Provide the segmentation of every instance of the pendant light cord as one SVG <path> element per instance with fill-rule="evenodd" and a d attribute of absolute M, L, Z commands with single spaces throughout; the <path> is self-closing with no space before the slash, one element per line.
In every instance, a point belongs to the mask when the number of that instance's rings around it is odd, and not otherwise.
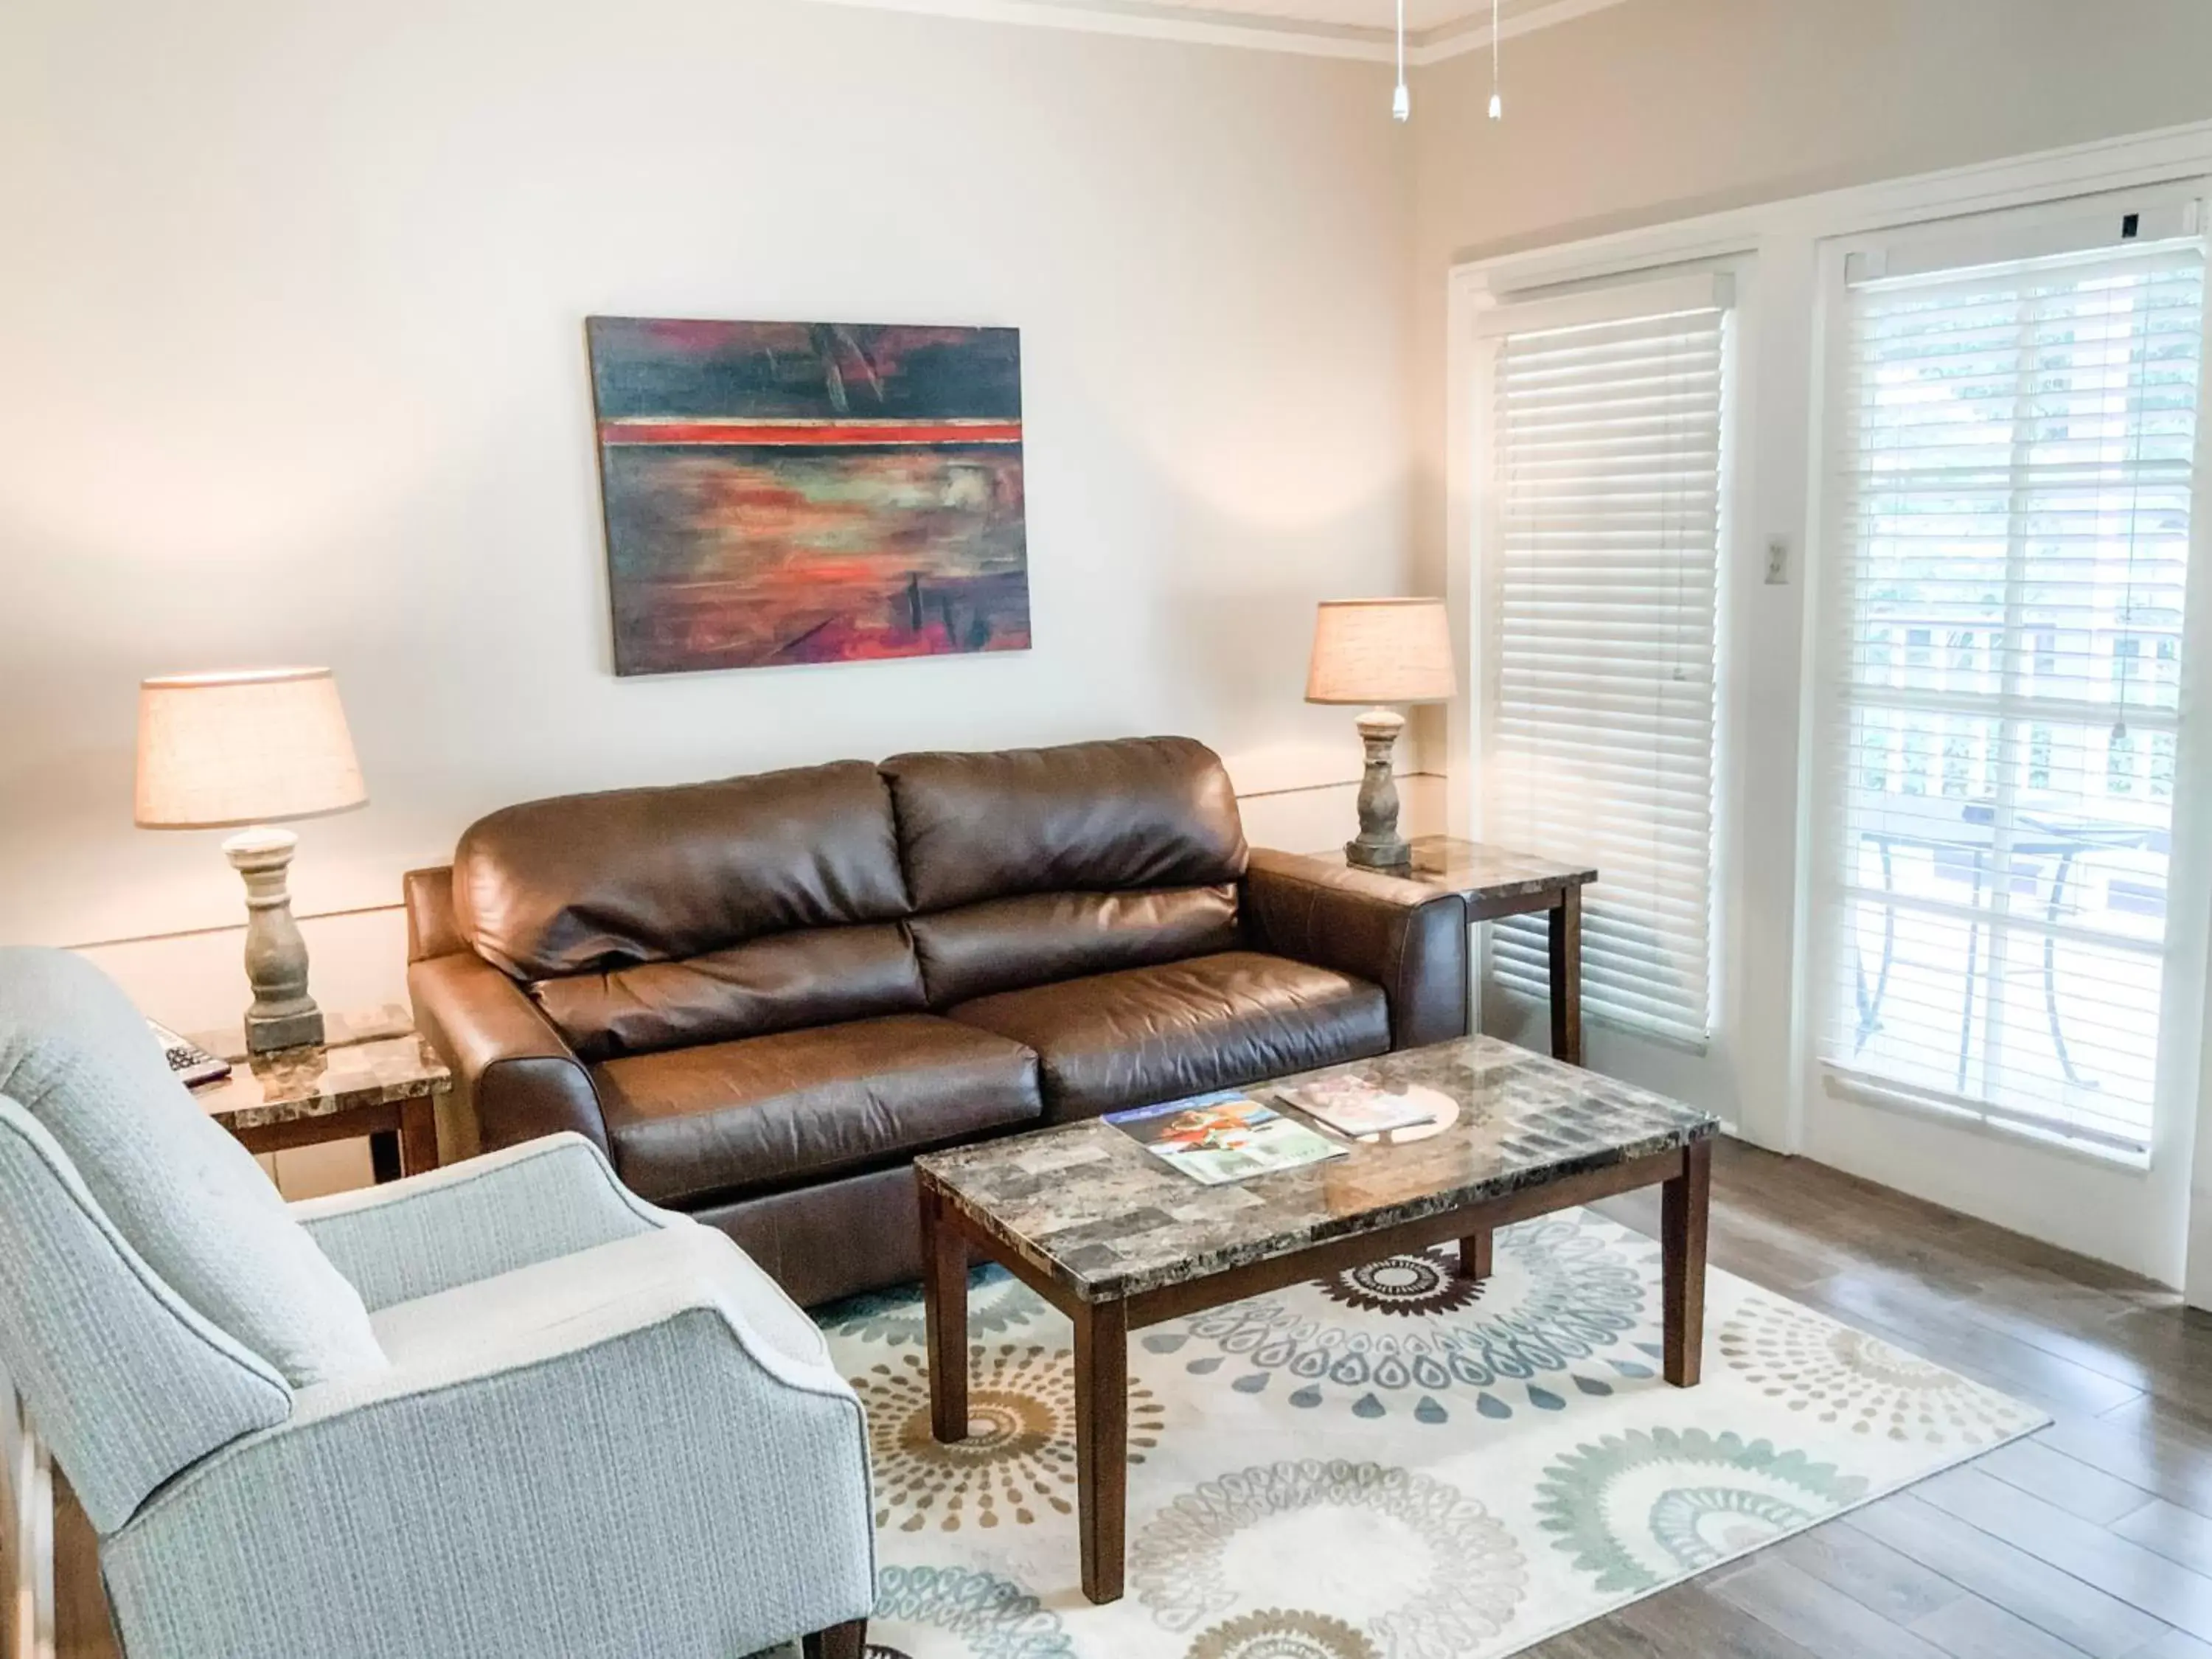
<path fill-rule="evenodd" d="M 1503 112 L 1501 82 L 1502 32 L 1500 20 L 1500 0 L 1492 0 L 1492 26 L 1493 68 L 1493 88 L 1488 111 L 1490 119 L 1501 120 Z"/>
<path fill-rule="evenodd" d="M 1402 123 L 1410 118 L 1410 98 L 1405 78 L 1405 0 L 1396 0 L 1396 82 L 1394 92 L 1392 112 L 1394 119 Z"/>

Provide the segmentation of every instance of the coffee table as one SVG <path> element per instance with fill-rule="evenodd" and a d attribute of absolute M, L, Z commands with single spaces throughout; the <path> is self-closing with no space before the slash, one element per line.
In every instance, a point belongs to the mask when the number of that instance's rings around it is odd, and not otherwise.
<path fill-rule="evenodd" d="M 1423 1085 L 1450 1103 L 1442 1122 L 1352 1144 L 1348 1156 L 1218 1187 L 1200 1186 L 1103 1121 L 1074 1123 L 918 1158 L 933 1432 L 943 1443 L 968 1436 L 967 1274 L 972 1251 L 998 1262 L 1072 1320 L 1082 1589 L 1094 1603 L 1119 1600 L 1123 1589 L 1128 1332 L 1401 1253 L 1457 1239 L 1462 1273 L 1486 1277 L 1497 1226 L 1653 1183 L 1662 1183 L 1663 1376 L 1678 1388 L 1698 1382 L 1711 1139 L 1718 1127 L 1712 1115 L 1491 1038 L 1471 1036 L 1253 1086 L 1255 1096 L 1317 1077 L 1352 1074 L 1389 1087 Z"/>

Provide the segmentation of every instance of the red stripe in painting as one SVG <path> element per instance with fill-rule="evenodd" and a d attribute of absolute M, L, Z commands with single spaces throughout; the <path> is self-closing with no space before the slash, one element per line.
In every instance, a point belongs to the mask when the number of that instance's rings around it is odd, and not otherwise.
<path fill-rule="evenodd" d="M 778 422 L 622 420 L 600 422 L 600 442 L 611 446 L 885 446 L 1019 443 L 1023 431 L 1019 422 Z"/>

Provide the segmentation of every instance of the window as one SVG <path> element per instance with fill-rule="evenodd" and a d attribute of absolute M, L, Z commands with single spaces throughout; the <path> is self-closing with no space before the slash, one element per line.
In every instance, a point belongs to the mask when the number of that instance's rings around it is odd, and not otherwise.
<path fill-rule="evenodd" d="M 2203 247 L 2191 236 L 1985 263 L 1962 257 L 1927 270 L 1850 273 L 1837 360 L 1829 544 L 1835 575 L 1834 766 L 1826 788 L 1832 962 L 1820 1054 L 1840 1079 L 2134 1157 L 2149 1147 L 2166 948 L 2166 908 L 2203 321 Z M 1903 627 L 1908 647 L 1901 679 L 1871 649 Z M 1905 732 L 1901 770 L 1886 763 L 1899 727 Z M 1931 764 L 1926 732 L 1942 733 Z"/>
<path fill-rule="evenodd" d="M 1502 308 L 1489 323 L 1489 521 L 1484 591 L 1483 834 L 1487 841 L 1594 863 L 1601 877 L 1584 895 L 1582 1007 L 1588 1017 L 1694 1045 L 1710 1030 L 1717 593 L 1729 314 L 1726 279 L 1705 275 Z M 1505 988 L 1540 999 L 1547 984 L 1545 923 L 1538 918 L 1500 922 L 1492 931 L 1491 973 Z"/>

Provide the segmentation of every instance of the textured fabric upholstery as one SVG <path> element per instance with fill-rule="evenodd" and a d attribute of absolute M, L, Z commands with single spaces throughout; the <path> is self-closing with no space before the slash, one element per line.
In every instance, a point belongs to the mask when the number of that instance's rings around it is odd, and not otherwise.
<path fill-rule="evenodd" d="M 728 1659 L 869 1613 L 873 1601 L 873 1538 L 861 1410 L 802 1316 L 726 1240 L 687 1221 L 380 1314 L 395 1361 L 380 1376 L 302 1392 L 292 1421 L 220 1451 L 167 1487 L 103 1547 L 103 1566 L 131 1659 Z"/>
<path fill-rule="evenodd" d="M 1034 1123 L 1042 1110 L 1036 1057 L 1017 1043 L 964 1024 L 927 1015 L 902 1015 L 611 1060 L 594 1069 L 617 1166 L 628 1186 L 654 1202 L 683 1202 L 849 1173 L 984 1133 Z"/>
<path fill-rule="evenodd" d="M 725 1234 L 684 1217 L 662 1211 L 663 1222 L 598 1245 L 502 1273 L 468 1281 L 381 1310 L 373 1321 L 394 1367 L 470 1365 L 474 1353 L 504 1352 L 555 1323 L 594 1319 L 637 1300 L 688 1297 L 699 1285 L 708 1285 L 743 1310 L 749 1329 L 768 1350 L 798 1367 L 823 1368 L 830 1364 L 822 1332 Z M 302 1414 L 324 1407 L 312 1401 Z"/>
<path fill-rule="evenodd" d="M 950 1015 L 1021 1042 L 1040 1056 L 1048 1122 L 1064 1121 L 1383 1053 L 1391 1046 L 1384 994 L 1370 982 L 1306 963 L 1243 951 L 1006 993 L 959 1006 Z"/>
<path fill-rule="evenodd" d="M 165 1285 L 104 1216 L 58 1143 L 15 1102 L 0 1096 L 0 1364 L 25 1398 L 95 1528 L 108 1532 L 121 1525 L 150 1492 L 184 1468 L 232 1439 L 284 1420 L 291 1408 L 292 1392 L 276 1371 L 196 1312 Z"/>
<path fill-rule="evenodd" d="M 1217 756 L 1188 738 L 1154 738 L 1000 751 L 901 754 L 880 763 L 896 807 L 900 843 L 915 908 L 925 912 L 1024 893 L 1215 885 L 1241 878 L 1248 854 L 1234 790 Z"/>
<path fill-rule="evenodd" d="M 292 1212 L 373 1310 L 586 1251 L 614 1241 L 654 1231 L 677 1218 L 645 1204 L 621 1186 L 598 1148 L 580 1136 L 563 1133 L 392 1183 L 295 1204 Z"/>
<path fill-rule="evenodd" d="M 0 1091 L 17 1101 L 60 1145 L 100 1211 L 157 1277 L 199 1312 L 300 1387 L 383 1364 L 360 1297 L 289 1214 L 272 1183 L 236 1140 L 208 1118 L 174 1078 L 139 1012 L 96 967 L 70 952 L 19 947 L 0 950 Z"/>

